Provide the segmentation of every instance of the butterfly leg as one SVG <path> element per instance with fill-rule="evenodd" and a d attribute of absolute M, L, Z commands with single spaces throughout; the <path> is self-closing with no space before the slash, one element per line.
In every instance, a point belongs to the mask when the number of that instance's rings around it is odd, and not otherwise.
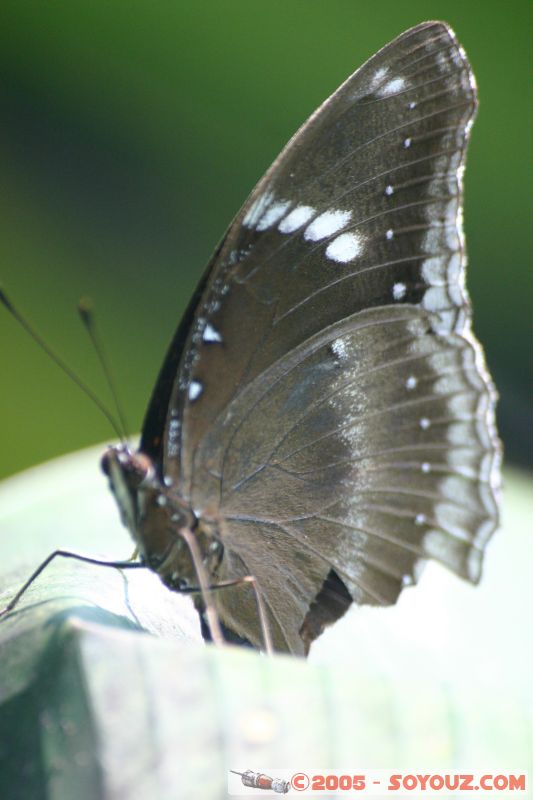
<path fill-rule="evenodd" d="M 274 653 L 270 630 L 263 599 L 254 576 L 249 575 L 240 578 L 222 581 L 216 584 L 207 586 L 210 592 L 245 584 L 251 585 L 255 595 L 265 651 L 269 656 Z M 187 587 L 177 590 L 181 593 L 185 593 L 189 594 L 201 591 L 200 587 Z M 241 642 L 246 644 L 246 639 Z"/>
<path fill-rule="evenodd" d="M 205 605 L 205 614 L 206 620 L 211 636 L 213 643 L 218 646 L 222 646 L 225 642 L 220 623 L 219 617 L 212 599 L 208 576 L 202 560 L 202 556 L 194 534 L 188 528 L 184 527 L 179 530 L 180 535 L 185 542 L 189 550 L 199 583 L 199 589 Z"/>
<path fill-rule="evenodd" d="M 195 535 L 186 527 L 180 529 L 180 534 L 187 545 L 189 549 L 198 579 L 199 587 L 205 606 L 205 617 L 212 640 L 216 645 L 221 645 L 225 642 L 221 627 L 220 620 L 211 596 L 211 591 L 232 586 L 240 585 L 244 583 L 251 584 L 255 595 L 266 653 L 270 655 L 274 653 L 264 604 L 255 577 L 251 575 L 232 580 L 224 581 L 214 585 L 210 585 Z M 184 591 L 188 593 L 193 591 L 190 587 Z"/>
<path fill-rule="evenodd" d="M 271 635 L 264 602 L 255 577 L 250 575 L 238 579 L 223 581 L 210 588 L 219 590 L 223 588 L 245 584 L 251 585 L 255 596 L 261 629 L 265 652 L 269 655 L 274 653 Z"/>
<path fill-rule="evenodd" d="M 0 619 L 10 613 L 15 607 L 21 598 L 33 583 L 55 558 L 60 557 L 74 559 L 86 563 L 118 569 L 146 568 L 145 564 L 141 562 L 135 562 L 131 560 L 111 561 L 105 561 L 74 553 L 69 551 L 59 549 L 52 552 L 37 568 L 24 583 L 4 609 L 0 610 Z"/>

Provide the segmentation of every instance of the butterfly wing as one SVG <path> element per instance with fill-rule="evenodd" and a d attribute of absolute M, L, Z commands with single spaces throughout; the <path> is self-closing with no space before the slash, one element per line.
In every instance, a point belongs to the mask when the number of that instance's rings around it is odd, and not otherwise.
<path fill-rule="evenodd" d="M 351 602 L 393 604 L 405 583 L 414 581 L 423 559 L 436 558 L 472 582 L 479 579 L 482 550 L 497 523 L 498 449 L 493 420 L 494 394 L 479 345 L 471 333 L 469 304 L 464 285 L 465 258 L 461 224 L 462 176 L 468 134 L 476 108 L 475 84 L 465 53 L 444 23 L 425 23 L 402 34 L 359 69 L 321 106 L 284 149 L 237 216 L 217 252 L 161 372 L 166 394 L 164 472 L 197 513 L 220 518 L 225 548 L 222 576 L 255 574 L 266 601 L 277 648 L 303 653 L 325 624 L 339 617 Z M 261 640 L 253 598 L 242 591 L 216 593 L 222 618 L 234 630 L 256 644 Z M 150 412 L 144 430 L 152 431 Z"/>

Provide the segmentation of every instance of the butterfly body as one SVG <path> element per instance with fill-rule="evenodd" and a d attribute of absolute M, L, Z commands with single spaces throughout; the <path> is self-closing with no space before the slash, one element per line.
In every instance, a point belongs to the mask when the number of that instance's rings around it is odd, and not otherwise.
<path fill-rule="evenodd" d="M 145 418 L 139 454 L 110 450 L 105 466 L 124 519 L 145 559 L 171 588 L 183 581 L 195 585 L 194 565 L 179 533 L 184 527 L 194 532 L 211 584 L 253 575 L 266 604 L 275 648 L 296 653 L 306 653 L 313 639 L 345 612 L 351 602 L 391 605 L 406 584 L 415 582 L 424 561 L 433 557 L 473 583 L 479 579 L 483 549 L 498 523 L 499 446 L 493 420 L 495 395 L 480 347 L 471 332 L 470 307 L 464 284 L 465 255 L 461 221 L 465 148 L 477 101 L 474 80 L 464 52 L 445 23 L 425 23 L 399 36 L 355 73 L 315 113 L 288 144 L 237 215 L 212 260 L 172 341 Z M 214 593 L 222 623 L 258 647 L 262 645 L 254 594 L 245 586 Z"/>

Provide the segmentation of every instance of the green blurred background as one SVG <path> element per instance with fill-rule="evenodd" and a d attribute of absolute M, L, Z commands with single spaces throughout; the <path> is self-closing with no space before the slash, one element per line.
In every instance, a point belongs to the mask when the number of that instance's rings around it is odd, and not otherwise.
<path fill-rule="evenodd" d="M 527 175 L 532 4 L 523 0 L 448 1 L 276 0 L 209 0 L 182 2 L 1 0 L 0 13 L 0 273 L 4 286 L 45 336 L 106 402 L 108 393 L 87 339 L 74 309 L 81 294 L 92 295 L 131 428 L 137 430 L 168 343 L 182 311 L 216 243 L 253 186 L 296 128 L 344 78 L 397 33 L 428 18 L 445 19 L 454 27 L 474 66 L 482 104 L 473 133 L 466 176 L 466 230 L 470 263 L 469 286 L 474 304 L 476 333 L 483 342 L 501 397 L 498 417 L 509 461 L 532 464 L 525 429 L 532 424 L 530 388 L 533 383 L 533 361 L 526 340 L 531 332 L 533 273 L 528 262 L 532 224 L 527 217 L 531 178 Z M 114 435 L 103 417 L 16 326 L 7 313 L 0 313 L 1 419 L 0 476 Z"/>

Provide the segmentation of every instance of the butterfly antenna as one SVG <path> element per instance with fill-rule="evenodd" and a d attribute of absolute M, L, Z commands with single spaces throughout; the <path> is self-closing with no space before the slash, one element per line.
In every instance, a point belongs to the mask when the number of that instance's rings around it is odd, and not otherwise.
<path fill-rule="evenodd" d="M 116 420 L 95 394 L 82 380 L 47 343 L 13 304 L 4 290 L 0 287 L 0 301 L 7 310 L 30 336 L 41 348 L 72 381 L 85 393 L 104 415 L 117 435 L 119 439 L 123 440 L 123 435 Z"/>
<path fill-rule="evenodd" d="M 122 404 L 120 402 L 113 375 L 107 356 L 96 326 L 95 317 L 92 301 L 86 297 L 82 297 L 78 304 L 78 310 L 83 324 L 87 331 L 92 343 L 113 398 L 114 404 L 123 433 L 120 438 L 129 439 L 129 428 L 127 424 Z"/>

